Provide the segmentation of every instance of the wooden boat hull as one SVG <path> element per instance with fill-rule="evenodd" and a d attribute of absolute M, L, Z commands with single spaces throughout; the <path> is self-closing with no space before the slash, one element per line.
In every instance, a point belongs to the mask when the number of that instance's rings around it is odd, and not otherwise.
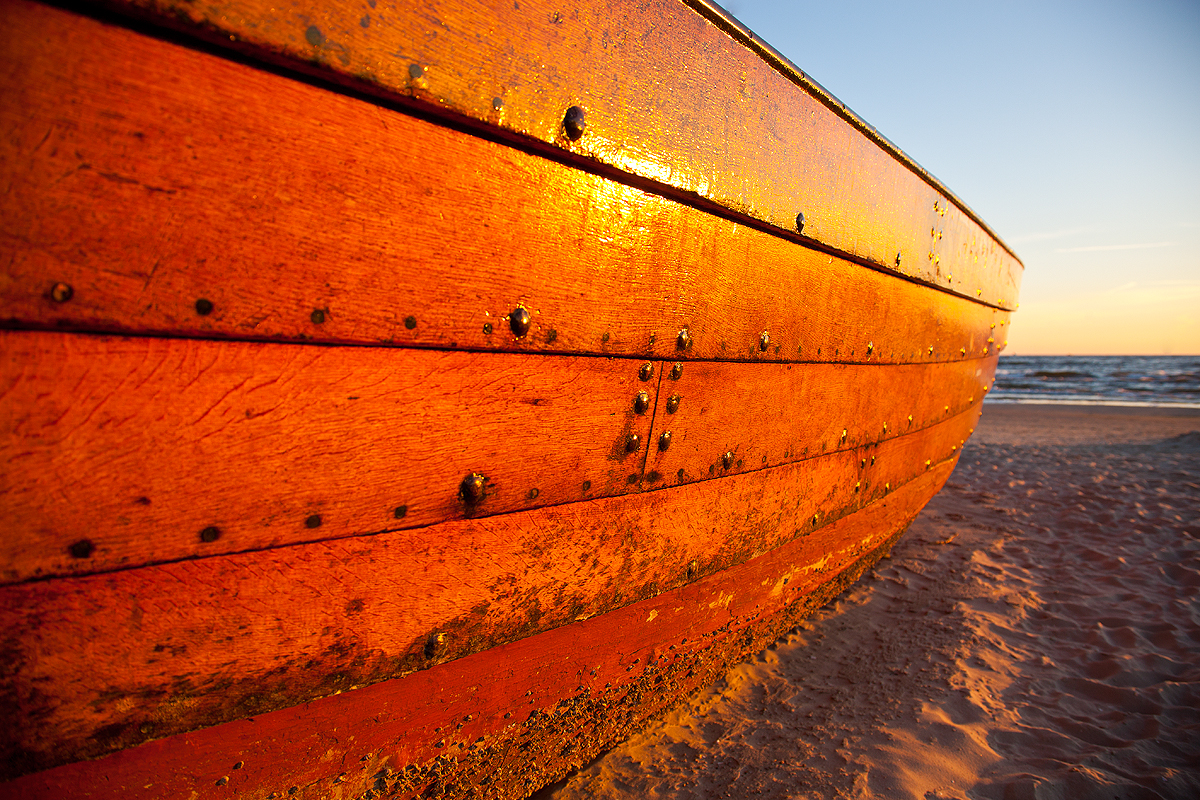
<path fill-rule="evenodd" d="M 15 0 L 5 5 L 3 153 L 0 408 L 1 496 L 10 534 L 0 544 L 0 705 L 16 723 L 0 732 L 0 796 L 245 797 L 523 796 L 592 758 L 789 628 L 881 556 L 950 473 L 990 385 L 1019 282 L 1020 264 L 966 207 L 813 84 L 762 57 L 763 48 L 707 4 L 590 8 L 591 24 L 499 6 L 487 10 L 506 31 L 539 30 L 522 56 L 484 37 L 465 49 L 456 11 L 440 9 L 455 35 L 427 40 L 432 9 L 343 20 L 337 2 L 299 12 L 248 0 L 224 3 L 130 2 L 79 12 Z M 739 95 L 728 83 L 711 102 L 636 114 L 620 92 L 665 91 L 678 70 L 630 71 L 626 87 L 600 99 L 597 80 L 612 63 L 673 62 L 681 31 L 692 37 L 697 71 L 745 70 Z M 529 60 L 579 52 L 599 29 L 637 22 L 654 34 L 637 46 L 621 40 L 542 77 L 571 96 L 523 88 Z M 810 130 L 770 159 L 756 119 Z M 721 118 L 741 132 L 719 153 L 704 140 Z M 563 122 L 563 107 L 589 97 L 585 132 Z M 477 78 L 485 72 L 511 89 L 500 102 Z M 668 123 L 693 135 L 662 138 Z"/>

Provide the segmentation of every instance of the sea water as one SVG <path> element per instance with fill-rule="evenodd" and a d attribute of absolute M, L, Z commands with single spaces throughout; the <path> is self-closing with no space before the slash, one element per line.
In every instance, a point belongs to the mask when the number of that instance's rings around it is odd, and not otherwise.
<path fill-rule="evenodd" d="M 987 398 L 988 402 L 1046 403 L 1200 408 L 1200 356 L 1000 356 L 995 383 Z"/>

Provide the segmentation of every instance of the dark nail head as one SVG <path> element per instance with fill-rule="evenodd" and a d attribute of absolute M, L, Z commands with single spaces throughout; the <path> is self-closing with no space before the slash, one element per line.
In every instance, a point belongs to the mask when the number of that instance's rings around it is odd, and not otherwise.
<path fill-rule="evenodd" d="M 400 519 L 404 518 L 407 514 L 408 509 L 406 505 L 400 505 L 394 509 L 393 515 L 396 519 Z"/>
<path fill-rule="evenodd" d="M 73 288 L 68 284 L 59 282 L 55 284 L 51 289 L 50 296 L 54 302 L 61 303 L 69 301 L 73 295 Z"/>
<path fill-rule="evenodd" d="M 627 435 L 625 447 L 628 452 L 637 452 L 640 448 L 640 436 L 635 433 Z"/>
<path fill-rule="evenodd" d="M 199 315 L 206 316 L 210 314 L 214 309 L 214 305 L 210 300 L 201 298 L 197 300 L 194 305 L 196 311 Z"/>
<path fill-rule="evenodd" d="M 796 217 L 796 229 L 798 233 L 802 233 L 804 226 L 805 222 L 805 218 L 803 213 L 798 213 Z"/>
<path fill-rule="evenodd" d="M 722 457 L 722 466 L 726 469 L 730 468 L 733 463 L 734 459 L 734 455 L 731 451 L 727 451 Z"/>
<path fill-rule="evenodd" d="M 684 328 L 679 331 L 677 338 L 677 347 L 682 350 L 690 349 L 692 345 L 692 337 L 688 328 Z"/>
<path fill-rule="evenodd" d="M 583 134 L 586 127 L 586 115 L 584 109 L 579 106 L 571 106 L 566 111 L 563 122 L 563 128 L 566 135 L 572 141 L 578 140 Z"/>
<path fill-rule="evenodd" d="M 668 400 L 666 404 L 666 411 L 671 414 L 674 414 L 678 409 L 681 399 L 679 395 L 672 395 Z"/>
<path fill-rule="evenodd" d="M 670 447 L 672 435 L 670 431 L 664 431 L 659 438 L 658 447 L 660 451 L 665 451 Z"/>
<path fill-rule="evenodd" d="M 486 477 L 477 473 L 472 473 L 464 478 L 460 488 L 460 496 L 463 501 L 469 504 L 474 504 L 479 502 L 484 499 L 485 493 Z"/>
<path fill-rule="evenodd" d="M 673 380 L 677 380 L 681 377 L 683 369 L 683 365 L 679 362 L 675 362 L 672 367 L 670 374 L 670 376 Z"/>
<path fill-rule="evenodd" d="M 635 411 L 640 414 L 644 414 L 649 409 L 650 403 L 650 399 L 648 393 L 644 391 L 639 391 L 635 397 L 634 406 Z"/>
<path fill-rule="evenodd" d="M 81 559 L 90 557 L 94 551 L 95 547 L 92 541 L 88 539 L 83 539 L 71 544 L 68 549 L 70 555 L 74 558 Z"/>
<path fill-rule="evenodd" d="M 415 80 L 423 77 L 425 72 L 422 66 L 414 63 L 409 65 L 408 70 L 410 77 Z"/>
<path fill-rule="evenodd" d="M 320 515 L 313 514 L 306 518 L 305 525 L 307 528 L 314 529 L 320 527 L 322 523 L 322 519 Z"/>
<path fill-rule="evenodd" d="M 509 313 L 509 319 L 510 327 L 514 335 L 519 338 L 524 336 L 528 333 L 531 323 L 531 315 L 523 306 L 519 306 Z"/>
<path fill-rule="evenodd" d="M 316 309 L 311 312 L 310 317 L 311 322 L 315 324 L 322 324 L 325 320 L 325 312 L 321 309 Z"/>
<path fill-rule="evenodd" d="M 199 535 L 202 542 L 207 543 L 211 543 L 217 541 L 220 536 L 220 529 L 214 526 L 209 526 L 202 530 Z"/>
<path fill-rule="evenodd" d="M 411 330 L 415 329 L 417 325 L 417 321 L 415 316 L 410 315 L 405 317 L 404 324 L 406 329 Z"/>
<path fill-rule="evenodd" d="M 492 323 L 488 322 L 483 324 L 483 332 L 489 336 L 493 331 L 493 327 Z"/>
<path fill-rule="evenodd" d="M 760 335 L 759 345 L 760 351 L 766 351 L 770 344 L 770 337 L 768 331 L 763 331 Z"/>
<path fill-rule="evenodd" d="M 640 367 L 638 375 L 640 380 L 647 381 L 653 376 L 654 366 L 652 362 L 646 362 Z"/>
<path fill-rule="evenodd" d="M 895 257 L 895 264 L 897 267 L 900 266 L 902 258 L 901 253 L 898 251 Z"/>

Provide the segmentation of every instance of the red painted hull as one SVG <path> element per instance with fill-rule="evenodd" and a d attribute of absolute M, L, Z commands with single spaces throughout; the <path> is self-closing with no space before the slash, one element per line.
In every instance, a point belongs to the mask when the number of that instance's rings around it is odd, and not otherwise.
<path fill-rule="evenodd" d="M 966 206 L 810 81 L 704 2 L 591 3 L 569 18 L 536 0 L 486 9 L 508 43 L 473 35 L 485 10 L 447 3 L 367 13 L 336 0 L 287 9 L 261 0 L 117 0 L 82 12 L 16 0 L 0 9 L 9 35 L 0 54 L 0 80 L 15 100 L 0 110 L 0 300 L 4 361 L 0 365 L 0 491 L 9 531 L 0 547 L 0 745 L 1 797 L 524 797 L 617 743 L 787 630 L 880 558 L 949 475 L 989 388 L 1018 287 L 1021 264 Z M 767 129 L 807 131 L 772 158 Z M 686 76 L 705 75 L 705 92 L 684 91 Z M 622 99 L 646 91 L 653 102 L 640 111 Z M 735 130 L 715 149 L 705 130 Z M 605 85 L 617 64 L 629 85 Z M 619 33 L 649 30 L 635 46 Z"/>

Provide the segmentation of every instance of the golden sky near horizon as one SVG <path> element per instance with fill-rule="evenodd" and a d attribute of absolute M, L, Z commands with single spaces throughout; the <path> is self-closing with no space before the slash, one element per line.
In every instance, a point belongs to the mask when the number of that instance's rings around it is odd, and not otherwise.
<path fill-rule="evenodd" d="M 918 0 L 716 0 L 950 188 L 1000 235 L 1025 265 L 1018 312 L 1013 316 L 1007 354 L 1200 354 L 1200 32 L 1200 4 L 1192 0 L 1012 0 L 995 4 Z"/>

